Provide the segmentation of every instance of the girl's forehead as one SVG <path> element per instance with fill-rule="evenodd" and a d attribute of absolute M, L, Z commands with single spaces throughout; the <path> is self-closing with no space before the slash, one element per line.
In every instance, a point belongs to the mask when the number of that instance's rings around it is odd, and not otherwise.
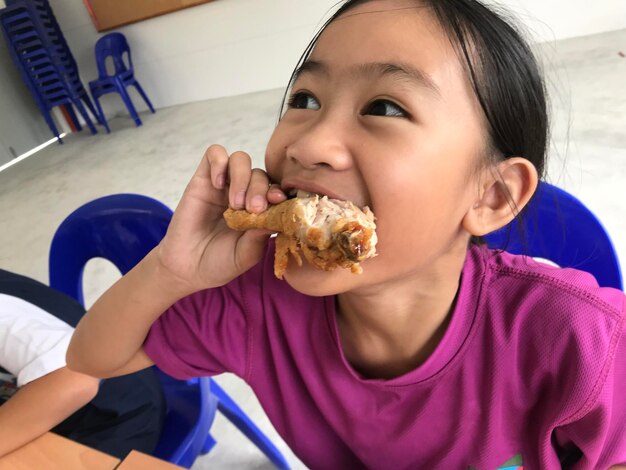
<path fill-rule="evenodd" d="M 395 11 L 399 11 L 420 8 L 428 8 L 428 5 L 421 0 L 366 0 L 360 2 L 360 5 L 352 8 L 342 16 L 346 16 L 356 12 L 360 12 Z"/>
<path fill-rule="evenodd" d="M 431 9 L 418 2 L 411 0 L 374 0 L 349 10 L 327 26 L 320 36 L 310 56 L 310 60 L 324 63 L 330 68 L 342 68 L 351 64 L 368 63 L 408 63 L 428 73 L 441 74 L 443 70 L 450 71 L 453 67 L 457 73 L 461 67 L 456 52 L 444 30 L 440 25 Z"/>

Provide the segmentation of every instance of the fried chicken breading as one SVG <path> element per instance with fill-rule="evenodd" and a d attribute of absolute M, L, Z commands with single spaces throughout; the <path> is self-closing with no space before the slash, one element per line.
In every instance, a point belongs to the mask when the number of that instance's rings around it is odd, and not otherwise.
<path fill-rule="evenodd" d="M 270 207 L 259 215 L 242 210 L 227 209 L 224 214 L 227 225 L 233 230 L 245 230 L 259 228 L 277 232 L 274 271 L 277 278 L 282 279 L 288 264 L 288 256 L 290 252 L 298 266 L 302 265 L 301 252 L 306 260 L 319 269 L 330 271 L 337 267 L 350 268 L 353 273 L 359 274 L 363 271 L 359 263 L 376 255 L 375 247 L 377 240 L 373 213 L 366 207 L 362 210 L 349 201 L 343 201 L 315 195 L 310 197 L 298 197 Z"/>

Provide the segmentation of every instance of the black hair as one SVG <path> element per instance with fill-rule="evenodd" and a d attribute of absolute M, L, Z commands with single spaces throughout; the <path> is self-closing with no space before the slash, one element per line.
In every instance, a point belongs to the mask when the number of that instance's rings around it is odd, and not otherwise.
<path fill-rule="evenodd" d="M 487 7 L 478 0 L 414 0 L 421 6 L 430 7 L 434 14 L 456 48 L 486 119 L 488 136 L 487 157 L 490 161 L 498 161 L 514 156 L 521 156 L 533 163 L 541 178 L 545 172 L 549 122 L 545 86 L 537 59 L 521 33 L 505 15 Z M 327 26 L 344 13 L 371 0 L 346 0 L 323 25 L 306 48 L 299 61 L 298 68 L 307 60 L 319 38 Z M 296 76 L 297 67 L 292 74 L 282 105 L 284 107 L 287 94 Z"/>

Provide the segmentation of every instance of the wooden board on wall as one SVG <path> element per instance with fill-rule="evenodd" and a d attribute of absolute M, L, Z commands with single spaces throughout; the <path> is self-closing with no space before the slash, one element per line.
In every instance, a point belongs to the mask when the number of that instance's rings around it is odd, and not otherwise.
<path fill-rule="evenodd" d="M 107 31 L 121 26 L 140 21 L 186 8 L 209 2 L 213 0 L 127 0 L 123 1 L 115 0 L 83 0 L 85 5 L 89 12 L 96 28 L 100 32 Z"/>

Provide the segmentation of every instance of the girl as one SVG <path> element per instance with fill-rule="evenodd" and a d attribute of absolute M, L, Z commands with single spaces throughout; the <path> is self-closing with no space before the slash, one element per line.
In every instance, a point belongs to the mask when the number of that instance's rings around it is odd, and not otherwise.
<path fill-rule="evenodd" d="M 618 392 L 626 385 L 626 346 L 623 339 L 624 294 L 616 290 L 599 288 L 590 274 L 551 268 L 523 258 L 489 250 L 475 241 L 506 224 L 528 204 L 544 166 L 547 119 L 543 85 L 532 52 L 510 24 L 475 0 L 355 0 L 345 2 L 307 49 L 292 79 L 288 105 L 267 146 L 266 171 L 251 169 L 250 156 L 213 145 L 207 151 L 184 194 L 163 242 L 96 303 L 77 328 L 67 356 L 70 368 L 100 377 L 123 374 L 155 364 L 174 376 L 187 377 L 233 372 L 250 383 L 275 427 L 304 463 L 313 468 L 493 469 L 522 464 L 530 469 L 603 468 L 626 462 L 626 404 Z M 369 206 L 377 216 L 378 256 L 364 263 L 362 276 L 342 269 L 328 272 L 290 262 L 283 282 L 273 276 L 274 246 L 264 231 L 232 232 L 221 217 L 227 207 L 257 212 L 282 201 L 293 188 Z"/>

